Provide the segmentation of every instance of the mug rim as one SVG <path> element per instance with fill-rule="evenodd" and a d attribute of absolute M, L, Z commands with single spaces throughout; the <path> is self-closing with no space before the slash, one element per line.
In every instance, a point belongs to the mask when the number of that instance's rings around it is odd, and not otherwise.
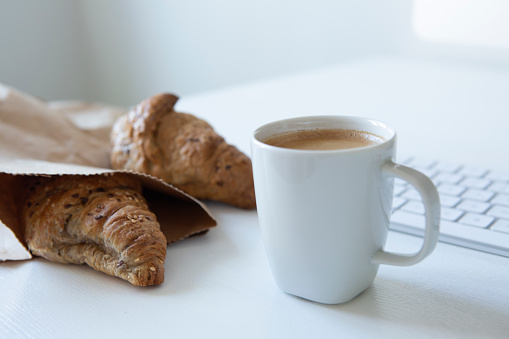
<path fill-rule="evenodd" d="M 394 142 L 396 138 L 396 130 L 382 121 L 370 118 L 356 116 L 342 115 L 319 115 L 317 116 L 303 116 L 283 119 L 267 123 L 257 128 L 251 135 L 251 143 L 263 148 L 278 150 L 282 150 L 290 152 L 311 153 L 315 154 L 320 153 L 347 153 L 373 149 L 384 146 L 391 142 Z M 335 121 L 342 120 L 346 123 L 364 122 L 370 124 L 374 127 L 383 129 L 389 132 L 390 136 L 386 138 L 371 132 L 365 131 L 364 132 L 374 134 L 382 138 L 383 142 L 378 143 L 366 146 L 343 149 L 321 150 L 315 150 L 293 149 L 270 145 L 259 139 L 259 134 L 272 127 L 273 128 L 287 124 L 296 124 L 301 123 L 310 125 L 321 121 L 326 122 L 326 120 Z M 266 136 L 269 137 L 279 133 L 273 133 Z M 287 131 L 296 131 L 300 129 L 290 129 Z M 363 129 L 355 129 L 361 131 Z"/>

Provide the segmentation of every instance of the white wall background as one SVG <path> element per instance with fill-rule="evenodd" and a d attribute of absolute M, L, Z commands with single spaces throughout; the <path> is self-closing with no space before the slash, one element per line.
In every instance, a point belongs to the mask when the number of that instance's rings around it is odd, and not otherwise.
<path fill-rule="evenodd" d="M 76 8 L 75 3 L 63 0 L 39 1 L 30 1 L 0 0 L 0 82 L 31 92 L 46 98 L 76 96 L 86 92 L 86 85 L 82 78 L 84 73 L 82 66 L 85 59 L 81 52 L 81 48 L 79 27 L 76 23 Z"/>
<path fill-rule="evenodd" d="M 168 0 L 137 1 L 132 0 L 0 0 L 0 82 L 51 100 L 60 99 L 79 99 L 99 101 L 120 105 L 132 105 L 157 92 L 167 91 L 184 95 L 347 61 L 376 55 L 417 54 L 436 56 L 443 50 L 456 57 L 466 56 L 465 47 L 446 49 L 443 41 L 435 45 L 417 40 L 412 31 L 414 14 L 413 1 L 405 0 Z M 433 28 L 434 17 L 417 16 Z M 507 53 L 498 59 L 509 58 Z"/>
<path fill-rule="evenodd" d="M 0 0 L 0 81 L 48 99 L 83 99 L 130 105 L 156 92 L 169 91 L 182 95 L 283 74 L 377 53 L 390 53 L 404 36 L 404 27 L 409 26 L 410 2 L 397 0 L 387 1 L 372 0 L 352 1 L 318 0 L 241 0 L 174 0 L 170 1 L 102 0 L 71 1 L 67 0 Z"/>

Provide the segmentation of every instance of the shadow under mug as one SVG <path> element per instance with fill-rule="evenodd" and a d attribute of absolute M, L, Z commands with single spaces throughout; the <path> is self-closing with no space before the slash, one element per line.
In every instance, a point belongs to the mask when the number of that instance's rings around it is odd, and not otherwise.
<path fill-rule="evenodd" d="M 328 304 L 335 304 L 349 301 L 367 288 L 373 283 L 380 264 L 406 266 L 418 263 L 433 251 L 439 235 L 440 207 L 438 193 L 430 179 L 420 172 L 393 162 L 396 150 L 396 132 L 382 122 L 365 118 L 345 116 L 311 116 L 278 121 L 267 124 L 257 129 L 251 136 L 251 148 L 256 199 L 261 234 L 269 263 L 276 283 L 282 291 L 307 299 Z M 422 248 L 415 254 L 397 254 L 384 251 L 389 228 L 395 177 L 406 181 L 416 188 L 422 197 L 425 209 L 425 233 Z M 382 137 L 385 141 L 369 146 L 336 150 L 297 150 L 268 145 L 263 141 L 277 134 L 306 129 L 340 129 L 364 131 Z"/>

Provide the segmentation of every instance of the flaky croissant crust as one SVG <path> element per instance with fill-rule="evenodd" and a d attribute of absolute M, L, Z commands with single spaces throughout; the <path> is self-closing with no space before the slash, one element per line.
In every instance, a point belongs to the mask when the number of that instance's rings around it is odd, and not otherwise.
<path fill-rule="evenodd" d="M 161 284 L 164 280 L 164 262 L 166 254 L 166 239 L 161 231 L 155 215 L 149 210 L 145 201 L 141 194 L 141 186 L 137 179 L 127 175 L 118 173 L 106 176 L 75 176 L 33 177 L 27 178 L 25 185 L 27 193 L 22 214 L 25 225 L 25 237 L 27 245 L 33 254 L 61 263 L 86 264 L 97 270 L 126 280 L 135 285 L 145 286 Z"/>
<path fill-rule="evenodd" d="M 255 208 L 255 202 L 251 160 L 234 146 L 227 144 L 223 138 L 215 132 L 208 123 L 190 114 L 175 112 L 173 107 L 179 98 L 171 94 L 159 94 L 142 102 L 127 114 L 118 119 L 112 130 L 112 145 L 111 164 L 113 169 L 126 169 L 153 175 L 175 186 L 196 198 L 222 201 L 243 208 Z"/>

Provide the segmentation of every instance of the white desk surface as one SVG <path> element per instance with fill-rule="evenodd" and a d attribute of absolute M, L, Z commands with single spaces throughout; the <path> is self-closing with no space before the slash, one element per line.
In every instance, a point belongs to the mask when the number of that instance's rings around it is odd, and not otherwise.
<path fill-rule="evenodd" d="M 215 203 L 207 203 L 219 224 L 205 236 L 188 239 L 168 247 L 165 282 L 159 287 L 141 288 L 83 266 L 61 265 L 38 258 L 30 261 L 0 263 L 0 338 L 30 337 L 39 338 L 135 337 L 210 338 L 469 338 L 509 338 L 509 258 L 497 256 L 440 243 L 433 254 L 418 265 L 406 268 L 382 266 L 372 287 L 350 302 L 339 305 L 322 305 L 285 294 L 275 286 L 263 250 L 255 211 L 246 211 Z M 403 153 L 428 158 L 496 168 L 509 169 L 509 156 L 507 132 L 509 125 L 509 70 L 436 63 L 408 59 L 379 58 L 359 61 L 306 73 L 182 98 L 176 109 L 193 113 L 208 121 L 229 141 L 249 154 L 249 134 L 261 124 L 285 117 L 325 114 L 341 114 L 367 116 L 382 120 L 395 127 L 399 135 L 399 148 Z M 415 251 L 420 245 L 420 238 L 391 232 L 387 248 L 396 251 Z"/>

